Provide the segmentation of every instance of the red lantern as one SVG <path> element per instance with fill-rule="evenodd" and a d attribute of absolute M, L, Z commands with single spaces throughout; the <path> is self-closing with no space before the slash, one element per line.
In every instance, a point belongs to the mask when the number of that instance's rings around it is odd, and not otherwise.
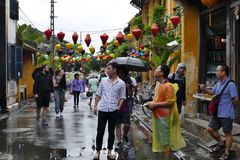
<path fill-rule="evenodd" d="M 218 2 L 218 0 L 201 0 L 201 3 L 205 6 L 209 8 L 210 8 L 217 4 Z"/>
<path fill-rule="evenodd" d="M 119 32 L 118 33 L 118 34 L 116 38 L 119 44 L 121 44 L 124 38 L 124 37 L 121 31 Z"/>
<path fill-rule="evenodd" d="M 66 35 L 62 32 L 59 32 L 57 35 L 58 39 L 62 42 L 65 36 Z"/>
<path fill-rule="evenodd" d="M 101 38 L 103 44 L 105 44 L 106 43 L 108 39 L 108 35 L 105 33 L 99 37 Z"/>
<path fill-rule="evenodd" d="M 78 35 L 75 31 L 73 35 L 72 34 L 72 39 L 74 43 L 75 44 L 76 44 L 78 39 Z"/>
<path fill-rule="evenodd" d="M 151 29 L 151 31 L 154 37 L 156 37 L 156 36 L 159 31 L 158 25 L 155 23 L 153 23 Z"/>
<path fill-rule="evenodd" d="M 90 34 L 87 34 L 85 40 L 85 42 L 87 46 L 88 48 L 91 42 L 91 39 Z"/>
<path fill-rule="evenodd" d="M 180 21 L 180 17 L 178 16 L 172 16 L 170 19 L 174 27 L 176 28 Z"/>
<path fill-rule="evenodd" d="M 52 30 L 51 29 L 47 29 L 44 33 L 47 39 L 49 40 L 52 34 Z"/>
<path fill-rule="evenodd" d="M 136 39 L 136 40 L 140 40 L 139 39 L 141 35 L 141 30 L 139 29 L 134 29 L 132 33 L 133 33 L 133 34 Z"/>

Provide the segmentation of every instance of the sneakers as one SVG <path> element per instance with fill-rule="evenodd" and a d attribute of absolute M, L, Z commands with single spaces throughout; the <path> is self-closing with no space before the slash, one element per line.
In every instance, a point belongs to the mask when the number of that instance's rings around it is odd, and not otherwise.
<path fill-rule="evenodd" d="M 61 111 L 60 113 L 60 118 L 62 118 L 63 117 L 63 113 Z"/>
<path fill-rule="evenodd" d="M 48 124 L 47 120 L 45 119 L 43 119 L 42 122 L 43 125 L 47 126 Z"/>
<path fill-rule="evenodd" d="M 76 109 L 76 105 L 74 105 L 73 108 Z"/>
<path fill-rule="evenodd" d="M 60 112 L 56 113 L 56 118 L 60 118 L 60 113 L 58 113 Z"/>

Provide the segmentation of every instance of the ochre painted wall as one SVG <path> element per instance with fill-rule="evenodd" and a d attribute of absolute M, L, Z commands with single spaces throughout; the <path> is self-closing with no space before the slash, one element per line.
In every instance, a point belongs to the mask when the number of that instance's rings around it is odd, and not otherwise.
<path fill-rule="evenodd" d="M 32 54 L 27 52 L 24 52 L 23 55 L 23 75 L 22 79 L 19 80 L 19 86 L 17 87 L 20 87 L 20 85 L 26 85 L 26 94 L 27 98 L 29 98 L 33 97 L 33 85 L 32 72 L 34 71 L 35 67 L 35 65 L 32 65 Z"/>
<path fill-rule="evenodd" d="M 184 6 L 182 22 L 182 58 L 181 56 L 182 62 L 186 63 L 187 69 L 186 74 L 186 78 L 187 84 L 186 82 L 187 103 L 186 112 L 184 113 L 190 113 L 190 115 L 194 115 L 196 112 L 197 107 L 196 103 L 196 99 L 195 99 L 191 96 L 198 91 L 198 68 L 199 64 L 198 60 L 199 54 L 199 10 L 197 7 L 189 6 Z"/>

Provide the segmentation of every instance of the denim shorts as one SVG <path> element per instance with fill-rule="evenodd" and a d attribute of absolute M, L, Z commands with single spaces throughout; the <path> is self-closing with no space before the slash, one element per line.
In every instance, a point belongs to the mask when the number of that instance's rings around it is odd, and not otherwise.
<path fill-rule="evenodd" d="M 209 123 L 208 127 L 209 127 L 217 131 L 218 130 L 222 127 L 223 132 L 226 133 L 230 133 L 232 131 L 233 127 L 233 119 L 228 118 L 224 118 L 220 117 L 212 116 Z"/>

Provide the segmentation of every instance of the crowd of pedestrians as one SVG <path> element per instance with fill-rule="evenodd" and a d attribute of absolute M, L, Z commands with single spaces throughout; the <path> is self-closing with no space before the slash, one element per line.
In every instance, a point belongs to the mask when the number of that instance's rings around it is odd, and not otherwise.
<path fill-rule="evenodd" d="M 98 116 L 96 138 L 96 153 L 93 159 L 98 160 L 102 149 L 103 140 L 106 124 L 108 124 L 108 150 L 107 155 L 108 159 L 114 159 L 116 158 L 112 151 L 116 135 L 117 147 L 121 147 L 124 143 L 129 143 L 128 136 L 131 123 L 130 119 L 134 102 L 137 98 L 137 94 L 141 86 L 142 80 L 141 74 L 137 73 L 137 77 L 133 78 L 126 68 L 119 67 L 117 63 L 109 63 L 105 70 L 101 70 L 99 78 L 94 74 L 89 78 L 87 83 L 81 78 L 79 73 L 75 73 L 69 91 L 73 95 L 74 101 L 73 108 L 79 108 L 79 96 L 85 92 L 86 86 L 91 94 L 89 103 L 90 109 L 94 111 L 94 114 Z M 182 106 L 186 106 L 186 65 L 182 63 L 178 63 L 175 73 L 169 73 L 171 69 L 166 65 L 161 65 L 156 68 L 154 75 L 156 83 L 153 100 L 144 104 L 144 107 L 152 111 L 152 152 L 163 152 L 167 160 L 172 158 L 172 152 L 186 146 L 185 141 L 181 133 L 180 120 L 180 115 L 182 111 Z M 211 116 L 208 128 L 209 134 L 218 142 L 217 146 L 213 148 L 212 153 L 222 152 L 222 156 L 218 159 L 223 160 L 229 159 L 230 155 L 230 150 L 233 140 L 232 132 L 233 126 L 233 122 L 235 118 L 235 108 L 238 102 L 238 97 L 237 86 L 229 77 L 229 69 L 227 65 L 219 65 L 216 69 L 216 77 L 218 81 L 211 91 L 203 83 L 200 87 L 203 92 L 212 95 L 219 95 L 221 92 L 220 101 L 218 107 L 217 114 Z M 66 81 L 66 77 L 63 70 L 56 70 L 54 75 L 47 65 L 43 65 L 39 70 L 38 74 L 33 73 L 34 83 L 33 92 L 36 99 L 37 106 L 36 111 L 36 120 L 38 121 L 42 118 L 42 125 L 48 125 L 47 116 L 50 99 L 54 96 L 55 106 L 56 118 L 61 118 L 63 114 L 65 97 L 65 93 L 67 89 Z M 221 127 L 225 135 L 225 140 L 222 140 L 218 132 Z"/>

